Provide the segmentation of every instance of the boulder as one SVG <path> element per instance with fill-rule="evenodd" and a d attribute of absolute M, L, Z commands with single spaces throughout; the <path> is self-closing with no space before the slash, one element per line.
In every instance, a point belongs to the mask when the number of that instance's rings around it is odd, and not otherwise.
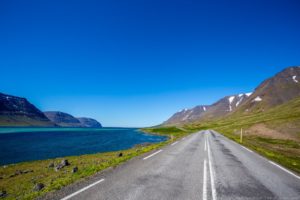
<path fill-rule="evenodd" d="M 0 190 L 0 198 L 5 197 L 7 196 L 7 192 L 4 190 Z"/>
<path fill-rule="evenodd" d="M 68 162 L 69 161 L 65 159 L 61 161 L 61 163 L 63 166 L 67 166 L 71 164 Z"/>
<path fill-rule="evenodd" d="M 34 186 L 33 190 L 35 191 L 39 191 L 41 190 L 46 186 L 42 183 L 38 183 Z"/>
<path fill-rule="evenodd" d="M 72 169 L 72 173 L 76 173 L 78 171 L 78 167 L 77 166 Z"/>
<path fill-rule="evenodd" d="M 54 166 L 55 166 L 53 162 L 51 162 L 48 166 L 48 168 L 54 168 Z"/>
<path fill-rule="evenodd" d="M 66 166 L 69 166 L 71 164 L 68 162 L 69 161 L 65 159 L 61 161 L 61 164 L 60 162 L 57 166 L 56 165 L 54 169 L 56 170 L 54 171 L 58 171 Z"/>

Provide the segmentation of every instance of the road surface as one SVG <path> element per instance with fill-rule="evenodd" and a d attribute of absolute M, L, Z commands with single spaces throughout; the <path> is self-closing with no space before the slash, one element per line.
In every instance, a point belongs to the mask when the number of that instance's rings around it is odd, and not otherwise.
<path fill-rule="evenodd" d="M 190 135 L 170 145 L 132 160 L 112 170 L 97 176 L 86 182 L 69 186 L 47 197 L 48 199 L 75 200 L 166 200 L 202 200 L 210 199 L 215 200 L 220 199 L 224 200 L 245 199 L 288 199 L 295 200 L 300 199 L 300 177 L 234 142 L 228 139 L 214 131 L 202 131 L 197 133 Z"/>

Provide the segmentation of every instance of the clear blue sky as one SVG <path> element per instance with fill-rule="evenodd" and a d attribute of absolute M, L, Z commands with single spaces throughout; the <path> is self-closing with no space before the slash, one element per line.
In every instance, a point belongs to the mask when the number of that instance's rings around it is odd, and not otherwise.
<path fill-rule="evenodd" d="M 118 1 L 111 0 L 103 1 L 73 0 L 67 1 L 59 0 L 27 1 L 1 0 L 0 5 L 0 65 L 1 69 L 0 92 L 26 97 L 41 110 L 58 110 L 67 112 L 76 116 L 87 116 L 96 118 L 106 126 L 147 126 L 159 124 L 179 109 L 202 104 L 210 104 L 226 95 L 252 91 L 261 81 L 288 66 L 300 65 L 300 4 L 298 0 L 268 1 L 261 0 L 235 1 L 228 0 L 220 1 L 156 0 Z"/>

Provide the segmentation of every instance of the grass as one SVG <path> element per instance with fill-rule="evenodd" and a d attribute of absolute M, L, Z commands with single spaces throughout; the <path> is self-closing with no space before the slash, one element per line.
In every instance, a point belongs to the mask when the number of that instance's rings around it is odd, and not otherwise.
<path fill-rule="evenodd" d="M 282 134 L 292 134 L 299 139 L 297 140 L 290 140 L 262 137 L 258 135 L 248 134 L 243 135 L 243 145 L 272 160 L 290 169 L 299 174 L 300 174 L 300 124 L 300 98 L 297 98 L 289 102 L 264 112 L 250 113 L 246 114 L 236 113 L 225 118 L 212 121 L 202 122 L 195 122 L 191 124 L 186 124 L 182 126 L 187 130 L 193 131 L 209 129 L 213 129 L 221 133 L 227 137 L 239 143 L 240 143 L 240 131 L 242 127 L 246 134 L 250 127 L 256 124 L 264 124 L 274 130 L 282 126 L 289 127 L 295 127 L 292 132 L 286 128 Z"/>
<path fill-rule="evenodd" d="M 7 191 L 7 196 L 3 199 L 33 199 L 45 195 L 46 193 L 58 190 L 65 186 L 93 175 L 110 167 L 114 167 L 131 159 L 132 158 L 153 150 L 160 148 L 165 145 L 173 141 L 170 139 L 163 142 L 152 144 L 146 146 L 142 145 L 138 145 L 130 149 L 126 150 L 112 152 L 75 156 L 37 161 L 19 163 L 0 167 L 0 191 Z M 175 139 L 182 137 L 188 134 L 189 132 L 174 128 L 168 129 L 143 129 L 147 132 L 163 135 Z M 70 166 L 67 166 L 56 172 L 53 168 L 49 168 L 49 164 L 52 163 L 59 164 L 62 159 L 66 159 L 70 162 Z M 41 183 L 45 185 L 45 188 L 38 192 L 32 191 L 36 183 Z M 19 171 L 33 170 L 30 172 L 13 176 L 16 172 Z M 78 168 L 78 172 L 72 174 L 72 170 L 76 165 Z M 122 152 L 123 156 L 119 157 L 119 153 Z"/>

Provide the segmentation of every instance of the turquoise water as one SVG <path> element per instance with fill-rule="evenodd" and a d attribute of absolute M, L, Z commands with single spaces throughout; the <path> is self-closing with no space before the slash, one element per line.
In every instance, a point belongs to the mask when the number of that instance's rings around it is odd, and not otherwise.
<path fill-rule="evenodd" d="M 135 145 L 147 142 L 152 143 L 160 142 L 166 140 L 166 137 L 162 136 L 152 135 L 144 133 L 134 128 L 103 128 L 99 129 L 89 128 L 0 128 L 0 165 L 22 162 L 27 161 L 47 159 L 66 156 L 87 154 L 120 150 L 131 148 Z"/>

